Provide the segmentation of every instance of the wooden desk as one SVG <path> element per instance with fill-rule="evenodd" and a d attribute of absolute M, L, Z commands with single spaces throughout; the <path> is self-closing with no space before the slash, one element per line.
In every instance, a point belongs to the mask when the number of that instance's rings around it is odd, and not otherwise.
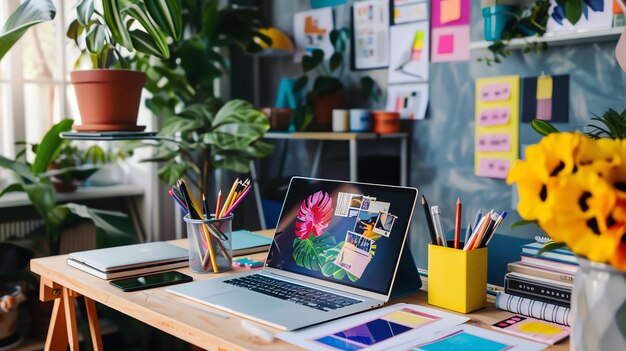
<path fill-rule="evenodd" d="M 166 292 L 165 287 L 126 293 L 112 286 L 106 281 L 66 265 L 66 255 L 31 260 L 31 270 L 41 276 L 41 287 L 40 296 L 46 300 L 54 300 L 55 304 L 46 343 L 46 350 L 66 350 L 69 337 L 71 349 L 78 349 L 77 333 L 73 300 L 82 295 L 85 299 L 92 332 L 95 350 L 102 350 L 95 310 L 94 300 L 199 347 L 210 350 L 300 350 L 300 348 L 277 339 L 269 343 L 254 336 L 241 327 L 241 318 L 231 315 L 227 320 L 210 312 L 224 313 L 209 307 Z M 470 323 L 487 328 L 493 323 L 511 316 L 511 313 L 495 309 L 492 303 L 487 308 L 468 315 L 472 318 Z M 414 295 L 390 301 L 427 305 L 427 293 L 422 291 Z M 217 276 L 209 274 L 194 274 L 186 268 L 180 272 L 193 276 L 194 280 L 210 279 Z M 569 344 L 564 342 L 548 350 L 568 350 Z M 187 241 L 185 239 L 172 241 L 175 245 L 186 247 Z M 250 255 L 252 259 L 263 260 L 265 254 Z M 267 330 L 278 333 L 278 330 L 263 326 Z M 239 268 L 223 274 L 229 274 L 240 271 Z M 271 235 L 274 231 L 264 231 L 263 234 Z"/>

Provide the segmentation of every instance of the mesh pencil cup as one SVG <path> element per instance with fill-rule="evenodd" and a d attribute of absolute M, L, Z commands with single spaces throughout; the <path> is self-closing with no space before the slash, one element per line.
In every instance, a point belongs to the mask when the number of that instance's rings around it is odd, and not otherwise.
<path fill-rule="evenodd" d="M 187 227 L 187 232 L 189 244 L 189 266 L 192 271 L 198 273 L 220 273 L 228 270 L 232 268 L 232 227 L 233 213 L 223 218 L 215 219 L 213 215 L 210 219 L 201 220 L 191 219 L 188 214 L 184 217 Z"/>
<path fill-rule="evenodd" d="M 462 313 L 467 313 L 477 310 L 486 306 L 487 268 L 487 247 L 468 251 L 453 248 L 453 241 L 448 241 L 448 247 L 429 244 L 428 251 L 428 303 L 440 307 Z"/>

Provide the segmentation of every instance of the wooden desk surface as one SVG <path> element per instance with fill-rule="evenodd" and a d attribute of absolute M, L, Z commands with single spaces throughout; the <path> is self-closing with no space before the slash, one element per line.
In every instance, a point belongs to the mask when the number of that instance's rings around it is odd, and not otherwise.
<path fill-rule="evenodd" d="M 211 311 L 227 314 L 218 310 L 166 292 L 164 287 L 132 292 L 124 292 L 112 286 L 108 282 L 69 266 L 66 263 L 67 254 L 49 257 L 33 259 L 30 266 L 32 271 L 59 284 L 181 339 L 208 350 L 300 350 L 300 348 L 277 339 L 270 343 L 254 336 L 241 327 L 241 318 L 233 315 L 226 319 L 213 315 Z M 497 310 L 491 302 L 487 308 L 468 315 L 472 320 L 468 323 L 489 329 L 491 324 L 513 315 L 505 311 Z M 403 302 L 428 306 L 426 291 L 421 291 L 414 295 L 390 301 L 390 303 Z M 185 268 L 178 271 L 193 277 L 196 280 L 210 279 L 218 276 L 218 274 L 196 274 Z M 567 341 L 550 348 L 548 350 L 568 350 L 569 346 Z M 170 243 L 183 247 L 187 247 L 187 239 L 170 241 Z M 249 255 L 250 259 L 265 260 L 265 253 Z M 263 325 L 266 330 L 278 333 L 280 331 Z M 260 233 L 271 236 L 274 230 L 268 230 Z M 228 274 L 246 269 L 232 269 L 224 274 Z"/>

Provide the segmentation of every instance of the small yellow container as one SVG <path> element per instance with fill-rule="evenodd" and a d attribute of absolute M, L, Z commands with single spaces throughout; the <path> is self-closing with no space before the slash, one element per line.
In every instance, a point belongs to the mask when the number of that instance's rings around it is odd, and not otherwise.
<path fill-rule="evenodd" d="M 486 306 L 487 268 L 487 248 L 483 248 L 467 251 L 452 248 L 429 244 L 428 257 L 428 303 L 443 308 L 462 313 L 468 313 Z"/>

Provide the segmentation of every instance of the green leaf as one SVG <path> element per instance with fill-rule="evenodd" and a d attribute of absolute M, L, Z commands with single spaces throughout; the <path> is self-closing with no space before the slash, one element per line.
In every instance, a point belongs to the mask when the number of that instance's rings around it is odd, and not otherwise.
<path fill-rule="evenodd" d="M 546 121 L 537 119 L 535 119 L 531 121 L 531 125 L 534 130 L 541 135 L 546 136 L 552 133 L 559 132 L 553 125 Z"/>
<path fill-rule="evenodd" d="M 115 41 L 124 47 L 129 50 L 133 49 L 132 43 L 129 32 L 124 24 L 123 15 L 121 10 L 120 1 L 122 0 L 102 0 L 102 4 L 104 12 L 103 16 L 108 29 L 109 29 L 112 34 Z"/>
<path fill-rule="evenodd" d="M 66 35 L 68 38 L 73 40 L 78 47 L 79 43 L 78 39 L 84 30 L 86 28 L 82 25 L 76 20 L 75 20 L 70 23 L 70 25 L 66 33 Z"/>
<path fill-rule="evenodd" d="M 51 127 L 49 131 L 47 132 L 39 145 L 36 156 L 31 168 L 33 174 L 37 175 L 46 171 L 49 165 L 54 159 L 53 157 L 57 152 L 63 141 L 60 137 L 60 133 L 70 131 L 74 121 L 70 119 L 65 119 Z"/>
<path fill-rule="evenodd" d="M 159 49 L 156 42 L 154 40 L 149 34 L 141 30 L 137 29 L 129 32 L 132 43 L 135 49 L 140 52 L 162 59 L 166 59 L 168 57 L 163 56 L 163 54 Z"/>
<path fill-rule="evenodd" d="M 95 24 L 89 30 L 85 38 L 86 47 L 90 53 L 94 54 L 99 56 L 102 52 L 105 46 L 106 42 L 106 29 L 103 25 Z"/>
<path fill-rule="evenodd" d="M 83 26 L 87 26 L 95 10 L 94 5 L 94 0 L 80 0 L 76 6 L 77 10 L 77 22 Z"/>
<path fill-rule="evenodd" d="M 232 156 L 226 156 L 221 159 L 214 162 L 214 168 L 224 168 L 235 172 L 242 173 L 248 173 L 250 169 L 249 168 L 249 164 L 250 160 L 247 158 Z"/>
<path fill-rule="evenodd" d="M 23 192 L 24 190 L 22 184 L 18 183 L 13 183 L 4 188 L 1 192 L 0 190 L 0 198 L 5 195 L 12 192 Z"/>
<path fill-rule="evenodd" d="M 511 229 L 527 225 L 531 224 L 535 224 L 538 225 L 538 222 L 535 220 L 521 220 L 516 222 L 511 225 Z"/>
<path fill-rule="evenodd" d="M 130 5 L 124 9 L 124 12 L 137 20 L 152 38 L 156 44 L 156 46 L 161 53 L 161 56 L 169 59 L 170 53 L 166 37 L 157 26 L 153 19 L 149 15 L 145 5 L 143 2 L 137 2 Z M 150 54 L 149 52 L 145 52 L 143 53 Z"/>
<path fill-rule="evenodd" d="M 51 0 L 26 0 L 11 14 L 0 31 L 0 61 L 11 48 L 23 35 L 29 28 L 37 24 L 54 19 L 56 12 L 55 6 Z"/>
<path fill-rule="evenodd" d="M 37 182 L 37 179 L 29 166 L 23 163 L 12 160 L 0 155 L 0 167 L 7 169 L 12 171 L 20 177 L 28 182 Z"/>
<path fill-rule="evenodd" d="M 343 54 L 342 54 L 338 52 L 334 52 L 330 59 L 330 67 L 331 71 L 335 71 L 338 68 L 342 66 L 343 62 Z"/>
<path fill-rule="evenodd" d="M 314 69 L 323 62 L 324 58 L 324 51 L 319 49 L 315 49 L 311 54 L 312 55 L 306 55 L 302 57 L 302 66 L 303 70 L 305 73 L 310 71 Z"/>
<path fill-rule="evenodd" d="M 296 93 L 297 93 L 303 90 L 306 86 L 308 82 L 308 76 L 303 76 L 299 78 L 298 78 L 294 84 L 293 88 L 293 92 Z"/>
<path fill-rule="evenodd" d="M 236 99 L 228 102 L 219 110 L 213 121 L 213 127 L 216 128 L 223 125 L 230 124 L 256 124 L 263 128 L 269 128 L 269 122 L 266 115 L 254 108 L 254 106 L 245 100 Z"/>
<path fill-rule="evenodd" d="M 310 107 L 306 106 L 299 106 L 294 112 L 293 119 L 293 123 L 296 131 L 304 131 L 309 125 L 312 121 L 314 116 L 314 112 Z"/>
<path fill-rule="evenodd" d="M 583 0 L 569 0 L 565 2 L 565 13 L 566 17 L 571 24 L 576 24 L 581 17 L 583 12 Z"/>
<path fill-rule="evenodd" d="M 293 256 L 297 263 L 299 261 L 303 264 L 299 265 L 310 270 L 317 271 L 321 270 L 325 253 L 329 249 L 336 245 L 335 238 L 329 232 L 316 237 L 311 234 L 304 241 L 298 238 L 294 238 L 293 247 Z"/>
<path fill-rule="evenodd" d="M 83 205 L 70 203 L 62 206 L 68 210 L 72 214 L 85 219 L 91 220 L 97 228 L 96 242 L 98 247 L 102 247 L 111 246 L 119 244 L 128 244 L 133 242 L 136 237 L 133 225 L 128 222 L 124 222 L 124 218 L 128 220 L 127 215 L 112 212 L 93 209 Z"/>
<path fill-rule="evenodd" d="M 181 9 L 181 0 L 145 0 L 146 7 L 150 15 L 159 27 L 161 29 L 177 41 L 181 39 L 183 27 Z"/>
<path fill-rule="evenodd" d="M 539 250 L 537 254 L 537 256 L 541 256 L 545 253 L 558 249 L 565 247 L 566 247 L 566 244 L 561 242 L 556 242 L 552 241 L 544 245 L 544 247 Z"/>

